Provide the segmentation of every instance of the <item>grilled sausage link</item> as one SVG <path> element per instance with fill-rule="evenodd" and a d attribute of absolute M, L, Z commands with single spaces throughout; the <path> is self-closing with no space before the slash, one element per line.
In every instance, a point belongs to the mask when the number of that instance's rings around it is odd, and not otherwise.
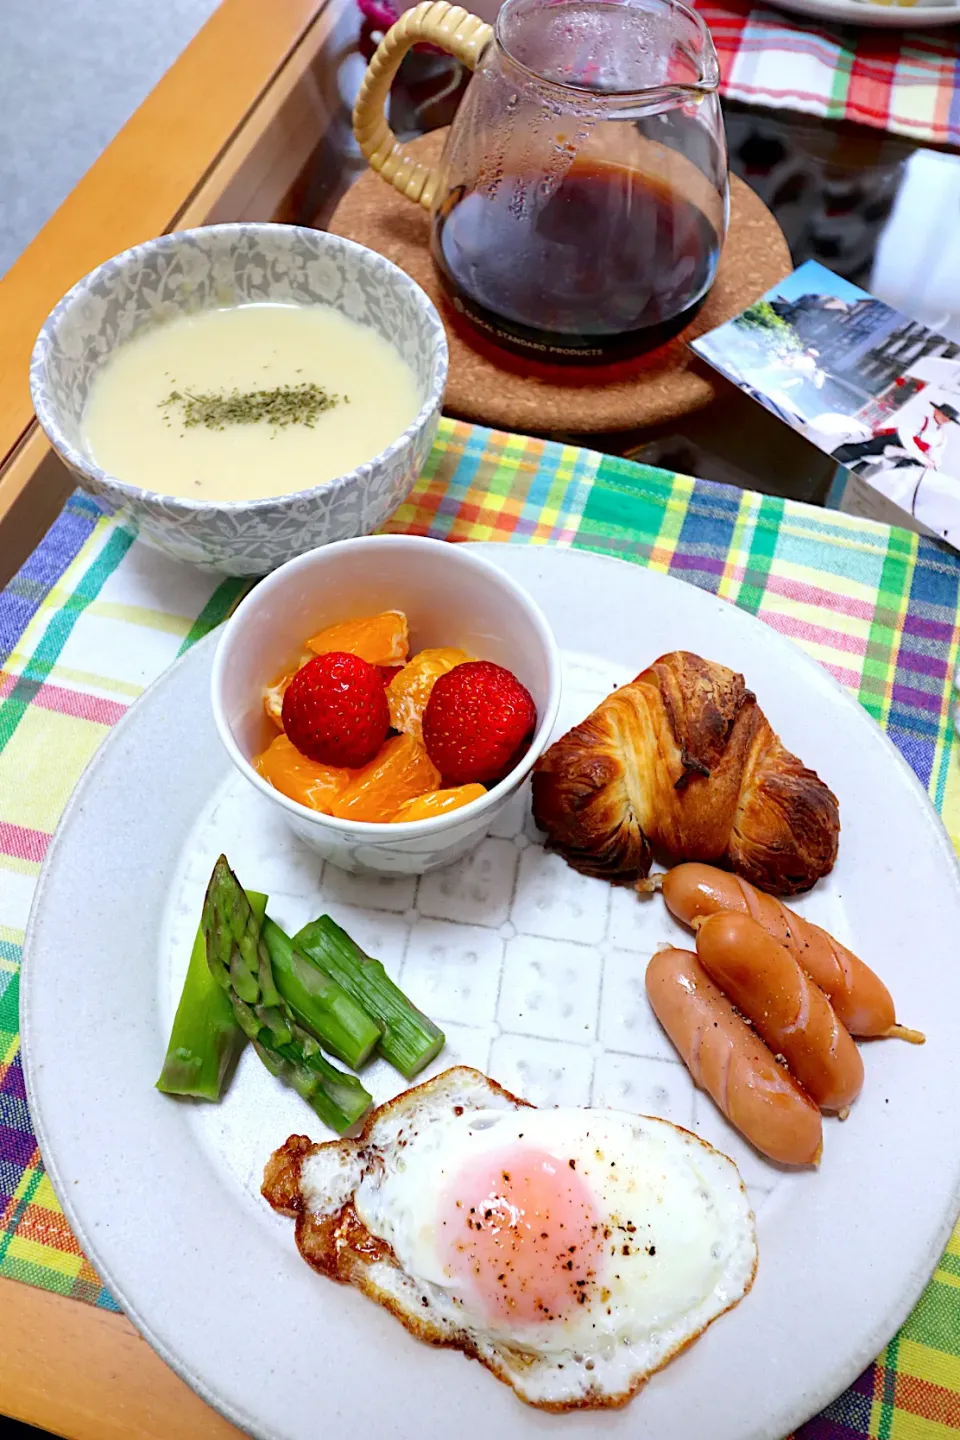
<path fill-rule="evenodd" d="M 731 1124 L 759 1151 L 775 1161 L 790 1165 L 818 1164 L 823 1146 L 820 1111 L 734 1009 L 708 975 L 694 953 L 671 948 L 653 955 L 646 971 L 646 988 L 653 1010 L 687 1066 L 696 1085 L 708 1093 Z"/>
<path fill-rule="evenodd" d="M 896 1023 L 894 1003 L 885 985 L 865 963 L 820 927 L 802 918 L 782 903 L 734 875 L 705 864 L 688 862 L 638 885 L 640 892 L 661 888 L 668 908 L 680 922 L 691 926 L 696 919 L 727 910 L 752 916 L 779 944 L 784 945 L 830 1000 L 840 1021 L 852 1035 L 867 1037 L 894 1036 L 922 1044 L 924 1035 Z"/>
<path fill-rule="evenodd" d="M 749 916 L 723 912 L 701 922 L 697 929 L 697 954 L 705 970 L 776 1055 L 783 1057 L 796 1080 L 821 1110 L 845 1111 L 861 1093 L 864 1071 L 861 1055 L 826 997 L 789 952 Z"/>

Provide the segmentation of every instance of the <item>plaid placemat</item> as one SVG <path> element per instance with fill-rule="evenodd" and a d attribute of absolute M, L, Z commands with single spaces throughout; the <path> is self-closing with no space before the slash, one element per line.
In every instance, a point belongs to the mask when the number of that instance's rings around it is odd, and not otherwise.
<path fill-rule="evenodd" d="M 830 669 L 880 722 L 923 781 L 960 849 L 960 776 L 950 720 L 950 686 L 959 644 L 960 558 L 909 532 L 659 471 L 587 451 L 446 421 L 415 492 L 387 528 L 449 539 L 555 543 L 612 554 L 689 581 L 740 606 L 793 639 Z M 99 743 L 140 692 L 184 650 L 226 616 L 245 589 L 244 581 L 217 581 L 152 551 L 77 493 L 35 554 L 0 598 L 0 1274 L 113 1309 L 115 1305 L 69 1232 L 45 1175 L 26 1108 L 18 1035 L 18 963 L 30 902 L 44 853 L 66 800 Z M 850 1390 L 798 1433 L 802 1440 L 932 1440 L 960 1427 L 960 1229 L 919 1304 L 900 1333 Z"/>
<path fill-rule="evenodd" d="M 942 30 L 839 26 L 811 21 L 775 9 L 751 5 L 750 0 L 689 0 L 709 25 L 721 64 L 721 94 L 746 103 L 799 110 L 832 120 L 847 119 L 926 142 L 960 144 L 960 24 Z"/>

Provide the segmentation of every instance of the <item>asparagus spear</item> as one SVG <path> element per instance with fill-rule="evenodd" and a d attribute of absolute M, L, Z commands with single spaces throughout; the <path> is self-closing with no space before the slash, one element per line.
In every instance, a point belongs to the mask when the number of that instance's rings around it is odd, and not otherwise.
<path fill-rule="evenodd" d="M 368 1109 L 372 1099 L 356 1076 L 341 1073 L 324 1058 L 317 1041 L 298 1024 L 276 988 L 267 947 L 260 934 L 260 924 L 224 856 L 218 858 L 205 897 L 202 920 L 208 964 L 215 980 L 230 998 L 236 1020 L 268 1069 L 291 1085 L 307 1101 L 321 1119 L 340 1134 L 350 1128 Z"/>
<path fill-rule="evenodd" d="M 293 944 L 332 978 L 384 1027 L 379 1046 L 381 1053 L 405 1078 L 410 1079 L 426 1066 L 441 1050 L 445 1042 L 443 1032 L 426 1016 L 415 1007 L 387 975 L 381 962 L 365 954 L 341 927 L 325 915 L 305 926 L 294 938 Z"/>
<path fill-rule="evenodd" d="M 246 1039 L 235 1018 L 230 1000 L 214 979 L 207 963 L 205 941 L 202 926 L 198 927 L 162 1070 L 156 1086 L 163 1093 L 219 1101 Z M 264 918 L 267 896 L 256 892 L 247 892 L 247 898 L 258 922 Z"/>
<path fill-rule="evenodd" d="M 338 983 L 299 952 L 287 934 L 267 916 L 260 931 L 268 951 L 277 988 L 295 1018 L 328 1051 L 352 1068 L 357 1069 L 367 1060 L 380 1040 L 382 1029 Z"/>

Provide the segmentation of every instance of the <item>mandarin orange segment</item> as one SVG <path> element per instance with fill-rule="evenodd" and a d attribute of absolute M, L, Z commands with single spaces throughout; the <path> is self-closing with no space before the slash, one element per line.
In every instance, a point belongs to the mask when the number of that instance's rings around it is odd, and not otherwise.
<path fill-rule="evenodd" d="M 320 813 L 331 814 L 333 801 L 347 788 L 356 772 L 348 769 L 323 765 L 311 760 L 299 752 L 285 734 L 280 734 L 253 762 L 255 768 L 273 787 L 288 797 Z"/>
<path fill-rule="evenodd" d="M 441 783 L 440 773 L 430 760 L 422 744 L 411 736 L 404 734 L 387 740 L 377 757 L 366 766 L 353 772 L 349 785 L 334 798 L 330 813 L 337 818 L 371 822 L 390 821 L 404 802 L 439 788 Z"/>
<path fill-rule="evenodd" d="M 403 823 L 428 819 L 445 814 L 469 804 L 487 793 L 485 787 L 477 782 L 456 787 L 429 792 L 404 803 L 392 818 L 392 823 Z"/>
<path fill-rule="evenodd" d="M 357 656 L 376 666 L 392 666 L 405 663 L 408 657 L 409 639 L 406 615 L 400 611 L 387 611 L 379 614 L 341 622 L 325 628 L 307 641 L 310 650 L 315 654 L 343 651 Z"/>
<path fill-rule="evenodd" d="M 263 691 L 264 707 L 267 715 L 279 730 L 283 731 L 282 712 L 283 699 L 286 689 L 295 673 L 313 657 L 312 651 L 305 651 L 299 658 L 296 668 L 282 675 Z"/>
<path fill-rule="evenodd" d="M 417 653 L 390 682 L 386 691 L 390 713 L 391 726 L 399 731 L 411 734 L 418 740 L 422 740 L 422 717 L 434 685 L 439 677 L 473 658 L 464 651 L 452 647 L 425 649 Z"/>
<path fill-rule="evenodd" d="M 285 691 L 292 677 L 292 673 L 282 676 L 264 691 L 263 698 L 264 708 L 269 719 L 282 731 L 282 704 Z"/>

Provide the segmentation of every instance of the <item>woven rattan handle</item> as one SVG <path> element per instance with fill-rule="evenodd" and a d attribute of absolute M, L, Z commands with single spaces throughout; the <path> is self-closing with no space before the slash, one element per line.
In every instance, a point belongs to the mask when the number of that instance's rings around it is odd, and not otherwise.
<path fill-rule="evenodd" d="M 353 111 L 353 131 L 362 152 L 372 168 L 407 198 L 429 209 L 437 189 L 440 176 L 436 168 L 427 167 L 411 156 L 390 129 L 385 116 L 385 108 L 391 85 L 404 56 L 415 43 L 428 42 L 445 50 L 471 69 L 475 67 L 481 53 L 493 35 L 492 27 L 472 14 L 443 0 L 426 0 L 403 14 L 383 38 L 366 71 Z"/>

